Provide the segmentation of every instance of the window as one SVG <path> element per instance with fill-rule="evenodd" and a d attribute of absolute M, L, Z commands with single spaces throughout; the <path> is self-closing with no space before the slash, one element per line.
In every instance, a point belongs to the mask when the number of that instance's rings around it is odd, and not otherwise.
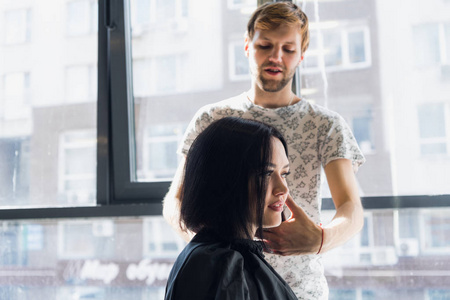
<path fill-rule="evenodd" d="M 161 218 L 161 199 L 165 195 L 180 157 L 176 152 L 186 126 L 199 107 L 242 93 L 250 87 L 248 64 L 243 52 L 243 36 L 249 16 L 257 4 L 257 0 L 135 0 L 115 1 L 75 0 L 20 1 L 0 0 L 0 185 L 0 263 L 5 276 L 0 276 L 0 298 L 73 299 L 163 299 L 166 280 L 174 260 L 184 244 Z M 325 270 L 332 296 L 341 299 L 387 299 L 391 298 L 440 299 L 448 297 L 449 243 L 449 91 L 450 27 L 447 15 L 448 1 L 425 2 L 415 5 L 400 1 L 300 1 L 311 22 L 311 41 L 297 78 L 304 99 L 340 113 L 352 128 L 368 162 L 356 174 L 365 209 L 365 227 L 353 240 L 325 255 Z M 324 224 L 333 216 L 331 199 L 323 199 Z"/>
<path fill-rule="evenodd" d="M 247 58 L 246 58 L 243 46 L 242 39 L 230 43 L 229 48 L 229 68 L 230 80 L 234 81 L 243 80 L 250 80 L 250 72 Z"/>
<path fill-rule="evenodd" d="M 62 134 L 61 141 L 60 173 L 58 177 L 60 181 L 59 185 L 60 203 L 68 204 L 89 205 L 94 205 L 96 200 L 96 163 L 95 158 L 96 146 L 95 131 L 79 131 L 77 132 L 69 132 Z"/>
<path fill-rule="evenodd" d="M 414 59 L 416 67 L 427 67 L 439 64 L 446 65 L 450 65 L 450 23 L 429 23 L 415 26 L 413 29 L 414 41 Z"/>
<path fill-rule="evenodd" d="M 251 0 L 227 0 L 228 2 L 228 8 L 232 10 L 237 9 L 247 8 L 252 9 L 252 11 L 256 8 L 255 1 Z"/>
<path fill-rule="evenodd" d="M 427 104 L 423 104 L 418 107 L 419 126 L 420 144 L 420 154 L 425 155 L 448 154 L 448 145 L 449 141 L 448 134 L 448 119 L 447 106 L 442 103 L 431 103 Z"/>
<path fill-rule="evenodd" d="M 189 11 L 190 1 L 188 0 L 130 0 L 131 15 L 132 33 L 138 36 L 151 29 L 156 29 L 156 28 L 178 32 L 182 32 L 187 30 L 187 19 L 190 13 Z"/>
<path fill-rule="evenodd" d="M 3 90 L 2 117 L 5 119 L 18 119 L 29 118 L 31 113 L 30 92 L 30 74 L 27 72 L 18 72 L 14 73 L 5 74 L 3 78 Z"/>
<path fill-rule="evenodd" d="M 66 78 L 66 95 L 67 103 L 76 103 L 81 102 L 94 101 L 96 96 L 97 80 L 97 69 L 93 66 L 89 66 L 83 65 L 81 66 L 71 66 L 67 67 L 65 72 Z"/>
<path fill-rule="evenodd" d="M 97 257 L 101 255 L 102 259 L 107 259 L 114 255 L 114 250 L 112 242 L 112 238 L 114 237 L 114 223 L 110 220 L 104 220 L 100 219 L 95 221 L 61 221 L 58 225 L 58 257 L 61 259 L 81 259 Z"/>
<path fill-rule="evenodd" d="M 169 227 L 167 225 L 166 221 L 162 218 L 158 218 L 146 219 L 144 224 L 145 228 L 144 235 L 144 255 L 145 255 L 151 258 L 161 258 L 166 257 L 171 258 L 177 255 L 184 247 L 186 243 Z"/>
<path fill-rule="evenodd" d="M 133 182 L 143 186 L 160 186 L 160 198 L 167 191 L 167 187 L 177 167 L 179 156 L 176 151 L 186 126 L 197 109 L 220 96 L 232 93 L 237 87 L 230 82 L 227 63 L 229 56 L 227 45 L 222 37 L 224 33 L 222 15 L 229 12 L 224 11 L 220 1 L 201 0 L 200 2 L 186 1 L 152 1 L 148 2 L 134 1 L 130 3 L 131 15 L 130 26 L 130 65 L 132 72 L 131 85 L 133 98 L 126 96 L 126 80 L 122 77 L 127 67 L 123 64 L 115 66 L 116 59 L 112 59 L 113 63 L 112 80 L 117 83 L 116 88 L 123 91 L 130 103 L 124 103 L 122 110 L 130 112 L 130 116 L 121 126 L 118 122 L 113 122 L 118 129 L 133 123 L 130 142 L 120 143 L 124 153 L 130 153 L 130 162 L 126 160 L 116 160 L 121 166 L 116 168 L 123 169 L 125 178 L 129 178 L 130 184 L 116 184 L 116 196 L 125 190 L 132 190 Z M 158 23 L 154 23 L 158 17 L 152 15 L 154 11 L 149 12 L 148 23 L 142 23 L 146 18 L 142 18 L 136 7 L 147 8 L 154 8 L 166 17 Z M 248 14 L 239 11 L 233 18 L 244 28 Z M 181 32 L 170 20 L 178 24 L 182 21 L 189 25 Z M 112 93 L 120 103 L 125 98 L 119 93 Z M 237 33 L 231 32 L 225 41 L 234 39 Z M 132 201 L 128 194 L 124 201 Z M 145 194 L 135 197 L 148 198 Z"/>
<path fill-rule="evenodd" d="M 30 153 L 30 138 L 25 138 L 16 137 L 12 138 L 1 138 L 0 140 L 0 205 L 8 207 L 25 205 L 29 202 L 30 182 L 29 165 L 30 161 L 29 157 Z M 14 198 L 14 202 L 10 200 Z"/>
<path fill-rule="evenodd" d="M 303 68 L 305 72 L 317 72 L 322 63 L 327 71 L 336 71 L 352 69 L 365 68 L 371 67 L 371 61 L 369 31 L 367 27 L 359 28 L 341 28 L 334 22 L 326 23 L 324 24 L 311 24 L 310 39 L 310 44 L 305 54 Z"/>
<path fill-rule="evenodd" d="M 173 177 L 178 166 L 180 156 L 176 153 L 182 139 L 187 124 L 166 124 L 162 125 L 149 126 L 145 134 L 142 159 L 142 175 L 140 176 L 140 180 L 167 180 Z"/>
<path fill-rule="evenodd" d="M 4 21 L 5 27 L 4 36 L 5 40 L 4 41 L 6 45 L 22 44 L 30 41 L 31 37 L 31 11 L 28 9 L 18 9 L 14 10 L 4 11 Z"/>
<path fill-rule="evenodd" d="M 371 153 L 374 149 L 373 124 L 373 117 L 370 109 L 364 112 L 359 116 L 352 118 L 352 125 L 353 133 L 355 137 L 358 142 L 359 146 L 364 154 Z"/>
<path fill-rule="evenodd" d="M 28 207 L 91 206 L 96 204 L 96 160 L 97 84 L 97 27 L 98 1 L 63 1 L 51 0 L 42 2 L 25 1 L 30 5 L 23 9 L 24 1 L 1 1 L 0 8 L 1 23 L 5 25 L 4 30 L 5 43 L 0 45 L 1 60 L 0 73 L 0 132 L 1 158 L 0 185 L 2 189 L 0 201 L 2 208 L 8 207 L 23 208 Z M 76 137 L 65 133 L 85 131 L 89 131 L 89 137 L 83 135 Z M 89 34 L 89 38 L 75 38 L 71 36 Z M 84 143 L 88 140 L 89 147 Z"/>
<path fill-rule="evenodd" d="M 435 211 L 430 210 L 424 211 L 421 215 L 421 220 L 420 227 L 422 231 L 422 243 L 423 251 L 428 254 L 432 254 L 449 255 L 450 251 L 450 221 L 448 217 L 441 211 Z"/>
<path fill-rule="evenodd" d="M 76 0 L 67 2 L 67 24 L 66 22 L 67 34 L 70 36 L 79 36 L 91 34 L 97 32 L 98 21 L 98 6 L 96 1 L 92 0 Z"/>

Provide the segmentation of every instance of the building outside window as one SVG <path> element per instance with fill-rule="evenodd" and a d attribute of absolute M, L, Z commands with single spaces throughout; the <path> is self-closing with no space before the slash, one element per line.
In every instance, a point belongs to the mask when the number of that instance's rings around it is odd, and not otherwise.
<path fill-rule="evenodd" d="M 227 0 L 228 8 L 231 10 L 233 10 L 245 8 L 251 8 L 255 9 L 256 8 L 255 1 L 251 0 Z"/>
<path fill-rule="evenodd" d="M 359 116 L 353 118 L 351 123 L 354 136 L 358 142 L 358 144 L 364 154 L 369 153 L 375 150 L 374 142 L 373 127 L 373 118 L 371 109 L 366 109 L 368 110 Z"/>
<path fill-rule="evenodd" d="M 0 116 L 6 119 L 18 119 L 29 118 L 31 113 L 30 80 L 30 72 L 15 72 L 3 75 L 3 91 L 2 100 L 0 106 L 2 108 L 2 112 Z"/>
<path fill-rule="evenodd" d="M 172 264 L 183 244 L 161 217 L 161 202 L 181 157 L 176 153 L 186 126 L 200 107 L 242 93 L 251 86 L 243 48 L 245 26 L 257 1 L 223 0 L 138 0 L 124 1 L 124 7 L 113 5 L 111 17 L 115 30 L 105 29 L 104 2 L 74 0 L 20 1 L 0 0 L 1 35 L 0 54 L 1 102 L 0 137 L 0 214 L 5 219 L 0 222 L 2 272 L 9 276 L 0 276 L 0 298 L 73 299 L 162 299 L 166 280 Z M 412 5 L 399 1 L 300 1 L 311 22 L 311 43 L 300 71 L 301 97 L 338 112 L 348 121 L 367 159 L 356 175 L 365 208 L 365 227 L 353 240 L 325 255 L 325 270 L 333 299 L 386 299 L 397 297 L 416 299 L 445 299 L 450 292 L 448 287 L 449 265 L 448 214 L 449 177 L 448 80 L 449 38 L 448 0 Z M 17 100 L 7 104 L 28 107 L 28 113 L 16 108 L 6 118 L 6 94 Z M 332 199 L 323 199 L 324 224 L 333 216 Z M 120 25 L 129 19 L 130 24 L 122 29 Z"/>
<path fill-rule="evenodd" d="M 144 241 L 143 243 L 144 247 L 143 252 L 145 256 L 152 258 L 171 258 L 177 255 L 183 249 L 186 244 L 171 228 L 167 226 L 166 221 L 162 217 L 158 218 L 145 219 L 144 224 L 144 235 L 143 237 Z"/>
<path fill-rule="evenodd" d="M 67 1 L 67 23 L 66 21 L 67 34 L 70 36 L 80 36 L 92 34 L 97 32 L 98 24 L 98 6 L 97 1 L 93 0 L 76 0 L 72 1 Z"/>
<path fill-rule="evenodd" d="M 449 155 L 450 139 L 449 135 L 450 127 L 450 117 L 448 109 L 448 106 L 443 103 L 426 103 L 418 106 L 419 131 L 420 141 L 420 152 L 422 156 L 437 155 Z"/>
<path fill-rule="evenodd" d="M 60 146 L 60 160 L 59 189 L 61 197 L 60 201 L 64 203 L 91 205 L 95 203 L 96 193 L 96 164 L 95 157 L 96 145 L 95 132 L 90 130 L 88 131 L 65 132 L 61 137 Z"/>
<path fill-rule="evenodd" d="M 414 59 L 416 67 L 429 67 L 437 64 L 446 65 L 450 65 L 450 23 L 427 23 L 425 24 L 418 25 L 413 28 L 414 44 L 415 45 L 414 52 Z"/>
<path fill-rule="evenodd" d="M 441 255 L 448 255 L 450 252 L 450 221 L 448 217 L 442 211 L 436 210 L 427 210 L 422 213 L 420 217 L 421 240 L 422 240 L 421 246 L 423 250 L 423 252 L 430 255 L 434 254 Z"/>
<path fill-rule="evenodd" d="M 312 23 L 310 34 L 310 44 L 305 54 L 303 69 L 306 72 L 316 72 L 320 70 L 320 58 L 322 58 L 326 70 L 331 71 L 364 68 L 370 67 L 371 63 L 370 42 L 369 29 L 366 27 L 359 27 L 314 29 L 314 23 Z M 332 27 L 337 25 L 330 23 Z M 316 27 L 321 27 L 320 23 Z"/>
<path fill-rule="evenodd" d="M 229 44 L 229 72 L 231 81 L 248 80 L 250 79 L 250 72 L 248 63 L 248 59 L 246 58 L 243 46 L 242 37 L 240 40 L 234 41 Z"/>
<path fill-rule="evenodd" d="M 133 35 L 139 35 L 146 31 L 146 30 L 158 28 L 168 28 L 177 31 L 185 31 L 187 28 L 187 19 L 189 15 L 189 0 L 131 0 L 130 3 L 133 32 Z"/>
<path fill-rule="evenodd" d="M 180 146 L 181 141 L 187 124 L 165 124 L 163 125 L 157 125 L 148 127 L 144 141 L 143 152 L 143 167 L 141 180 L 159 180 L 173 177 L 177 168 L 181 156 L 177 154 L 177 150 Z"/>
<path fill-rule="evenodd" d="M 67 67 L 65 71 L 66 79 L 66 86 L 65 90 L 66 94 L 66 99 L 67 103 L 75 103 L 84 102 L 95 101 L 96 96 L 97 84 L 97 68 L 93 66 L 87 65 L 76 65 Z"/>
<path fill-rule="evenodd" d="M 27 43 L 31 41 L 31 21 L 32 21 L 30 9 L 15 9 L 13 10 L 8 10 L 3 12 L 4 16 L 4 43 L 7 45 L 11 45 L 22 44 Z"/>

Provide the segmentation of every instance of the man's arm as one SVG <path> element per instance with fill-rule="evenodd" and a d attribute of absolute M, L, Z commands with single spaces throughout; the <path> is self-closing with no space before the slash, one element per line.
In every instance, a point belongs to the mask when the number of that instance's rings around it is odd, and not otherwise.
<path fill-rule="evenodd" d="M 322 253 L 330 250 L 341 245 L 350 239 L 363 228 L 363 211 L 359 195 L 355 176 L 353 170 L 351 161 L 347 159 L 339 159 L 330 162 L 325 167 L 325 171 L 333 200 L 336 208 L 336 214 L 330 223 L 323 227 L 324 233 L 323 245 L 320 251 Z M 316 254 L 319 250 L 322 242 L 322 230 L 319 225 L 315 224 L 297 204 L 290 197 L 286 203 L 292 213 L 291 217 L 277 228 L 273 228 L 264 233 L 269 247 L 276 253 L 282 255 Z"/>
<path fill-rule="evenodd" d="M 182 160 L 181 160 L 173 179 L 169 190 L 164 199 L 163 204 L 163 215 L 165 219 L 174 230 L 187 242 L 189 242 L 193 236 L 193 233 L 189 231 L 184 231 L 180 226 L 180 219 L 179 221 L 181 204 L 180 202 L 181 186 L 183 180 L 183 176 L 185 163 L 185 157 L 183 156 Z"/>
<path fill-rule="evenodd" d="M 324 240 L 321 252 L 325 252 L 341 245 L 349 240 L 362 229 L 364 222 L 363 209 L 359 195 L 356 178 L 353 171 L 353 167 L 351 161 L 347 159 L 338 159 L 327 164 L 324 169 L 334 204 L 336 208 L 336 213 L 331 222 L 324 227 Z"/>

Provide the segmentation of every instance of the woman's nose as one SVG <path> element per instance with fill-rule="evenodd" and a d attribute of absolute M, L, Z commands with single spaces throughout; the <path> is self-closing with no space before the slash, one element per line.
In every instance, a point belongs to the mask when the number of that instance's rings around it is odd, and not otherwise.
<path fill-rule="evenodd" d="M 286 181 L 287 180 L 282 177 L 278 179 L 276 185 L 274 189 L 274 194 L 278 196 L 280 196 L 288 193 L 289 191 L 289 189 Z"/>

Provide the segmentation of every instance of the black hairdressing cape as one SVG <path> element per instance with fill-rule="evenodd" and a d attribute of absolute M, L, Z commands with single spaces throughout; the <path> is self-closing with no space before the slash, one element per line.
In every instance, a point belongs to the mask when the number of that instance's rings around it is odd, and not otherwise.
<path fill-rule="evenodd" d="M 276 300 L 288 299 L 297 300 L 296 296 L 287 284 L 264 259 L 260 243 L 245 239 L 228 242 L 220 241 L 212 235 L 205 232 L 199 232 L 179 255 L 170 273 L 166 288 L 165 300 L 204 300 L 216 299 L 243 300 L 247 299 Z"/>

